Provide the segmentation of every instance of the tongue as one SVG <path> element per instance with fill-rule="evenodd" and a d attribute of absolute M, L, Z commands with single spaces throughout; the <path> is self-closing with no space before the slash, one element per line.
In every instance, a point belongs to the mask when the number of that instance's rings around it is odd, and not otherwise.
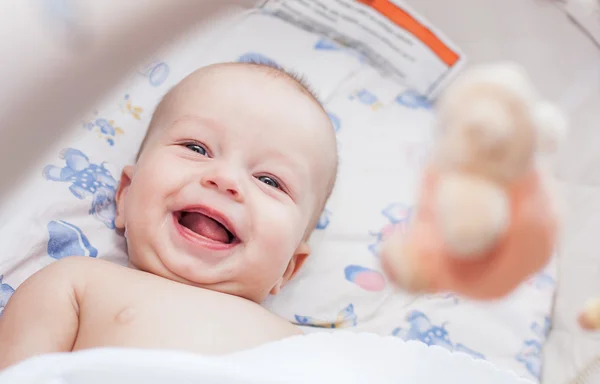
<path fill-rule="evenodd" d="M 190 212 L 183 215 L 180 223 L 184 226 L 196 233 L 202 236 L 217 242 L 225 243 L 229 243 L 229 236 L 227 232 L 223 227 L 223 226 L 214 220 L 200 213 Z"/>

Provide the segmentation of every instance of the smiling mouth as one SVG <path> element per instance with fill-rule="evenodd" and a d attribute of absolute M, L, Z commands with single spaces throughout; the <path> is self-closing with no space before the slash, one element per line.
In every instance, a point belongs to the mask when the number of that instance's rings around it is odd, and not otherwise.
<path fill-rule="evenodd" d="M 211 217 L 203 213 L 194 211 L 178 211 L 176 215 L 177 222 L 183 227 L 187 229 L 191 232 L 200 237 L 215 243 L 222 244 L 233 244 L 239 242 L 239 241 L 233 230 L 228 227 L 227 224 L 216 218 Z"/>

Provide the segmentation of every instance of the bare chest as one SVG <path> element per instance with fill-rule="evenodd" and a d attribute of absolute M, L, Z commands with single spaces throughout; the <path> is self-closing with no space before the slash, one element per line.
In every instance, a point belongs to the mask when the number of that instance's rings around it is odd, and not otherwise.
<path fill-rule="evenodd" d="M 110 287 L 93 288 L 88 290 L 80 308 L 79 332 L 73 350 L 100 347 L 120 347 L 170 349 L 181 350 L 205 354 L 221 354 L 248 348 L 296 334 L 296 328 L 282 319 L 273 315 L 258 305 L 239 298 L 215 292 L 172 283 L 164 284 L 142 279 L 135 284 L 131 281 L 120 284 L 112 283 Z"/>

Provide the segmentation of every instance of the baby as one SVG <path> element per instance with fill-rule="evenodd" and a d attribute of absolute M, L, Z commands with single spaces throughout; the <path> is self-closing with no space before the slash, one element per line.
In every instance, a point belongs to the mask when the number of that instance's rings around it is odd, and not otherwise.
<path fill-rule="evenodd" d="M 35 355 L 100 347 L 124 347 L 173 349 L 205 354 L 221 354 L 245 349 L 300 333 L 295 326 L 269 312 L 259 305 L 268 294 L 276 294 L 297 273 L 310 252 L 307 241 L 333 188 L 337 169 L 337 147 L 333 128 L 321 105 L 300 80 L 278 68 L 252 63 L 215 64 L 194 72 L 173 88 L 157 107 L 135 164 L 124 168 L 116 196 L 117 206 L 116 227 L 123 231 L 126 238 L 131 268 L 83 257 L 71 257 L 55 262 L 32 276 L 17 289 L 0 318 L 0 369 Z"/>

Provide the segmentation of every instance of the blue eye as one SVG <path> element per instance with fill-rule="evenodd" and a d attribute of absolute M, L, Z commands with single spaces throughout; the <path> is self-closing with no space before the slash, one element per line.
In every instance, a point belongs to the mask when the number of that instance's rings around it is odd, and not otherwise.
<path fill-rule="evenodd" d="M 208 153 L 206 149 L 202 145 L 198 144 L 185 144 L 186 148 L 198 153 L 203 156 L 208 156 Z"/>
<path fill-rule="evenodd" d="M 256 178 L 258 179 L 258 180 L 272 187 L 279 189 L 281 188 L 280 184 L 274 178 L 267 176 L 260 176 Z"/>

